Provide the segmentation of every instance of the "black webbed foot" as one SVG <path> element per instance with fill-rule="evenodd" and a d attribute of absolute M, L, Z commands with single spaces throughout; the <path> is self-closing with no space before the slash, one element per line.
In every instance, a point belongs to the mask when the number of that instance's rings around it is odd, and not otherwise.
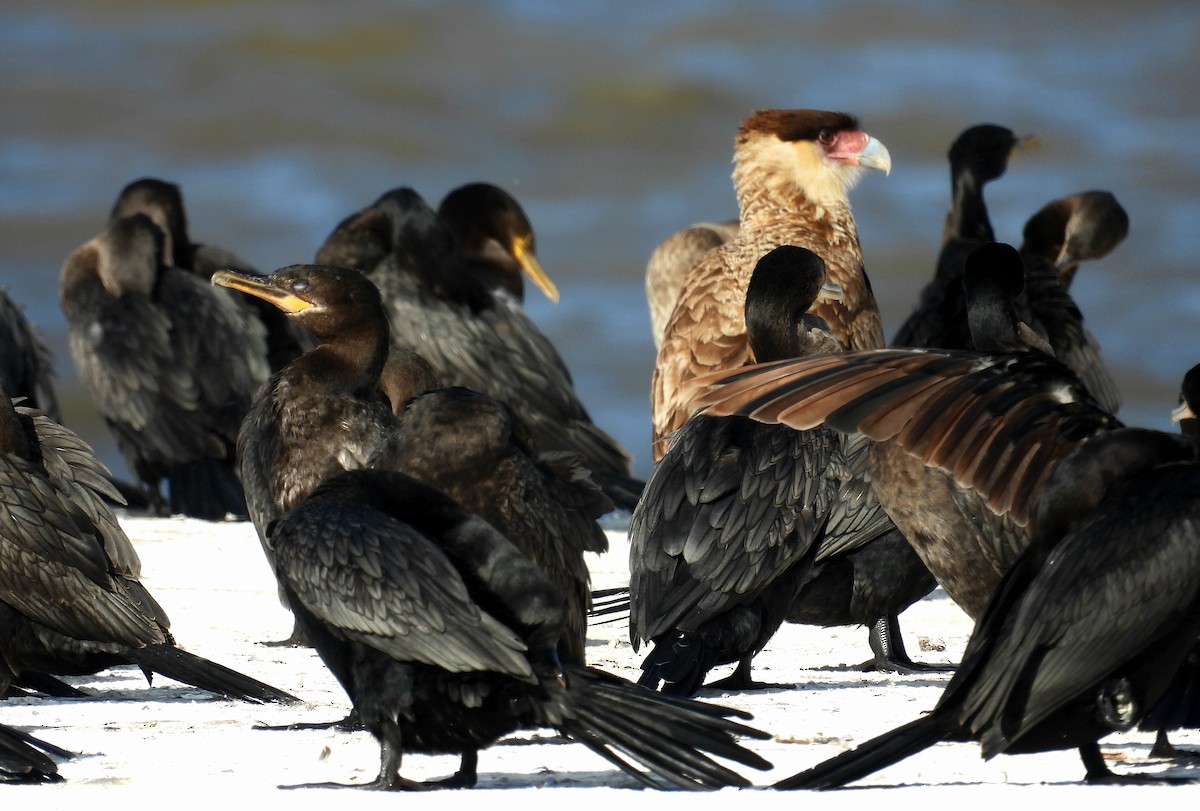
<path fill-rule="evenodd" d="M 953 672 L 957 666 L 950 664 L 930 664 L 914 662 L 907 654 L 899 628 L 898 618 L 893 614 L 875 620 L 870 629 L 869 642 L 873 657 L 860 665 L 858 669 L 865 671 L 892 672 L 902 674 L 933 672 Z"/>
<path fill-rule="evenodd" d="M 327 722 L 299 722 L 291 724 L 278 725 L 256 724 L 253 729 L 271 731 L 323 730 L 334 730 L 346 732 L 352 732 L 364 729 L 360 719 L 356 711 L 352 710 L 347 716 L 340 720 Z"/>

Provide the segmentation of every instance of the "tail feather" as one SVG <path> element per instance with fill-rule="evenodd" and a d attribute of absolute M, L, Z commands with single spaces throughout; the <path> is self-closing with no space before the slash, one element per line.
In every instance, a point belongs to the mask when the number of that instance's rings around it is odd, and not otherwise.
<path fill-rule="evenodd" d="M 946 738 L 948 729 L 937 713 L 932 713 L 868 741 L 855 749 L 840 754 L 812 768 L 777 782 L 773 787 L 777 789 L 823 789 L 843 786 L 899 761 Z"/>
<path fill-rule="evenodd" d="M 207 459 L 174 466 L 168 473 L 171 513 L 200 519 L 218 521 L 230 516 L 238 520 L 248 520 L 248 511 L 242 486 L 231 463 L 218 460 Z"/>
<path fill-rule="evenodd" d="M 738 738 L 768 739 L 770 735 L 731 718 L 750 719 L 746 713 L 717 705 L 656 693 L 592 669 L 571 668 L 568 683 L 559 729 L 649 786 L 660 787 L 663 782 L 682 789 L 704 789 L 751 785 L 745 777 L 713 759 L 714 756 L 757 769 L 771 769 L 771 763 L 739 743 Z"/>
<path fill-rule="evenodd" d="M 128 658 L 131 662 L 147 670 L 187 684 L 232 698 L 261 703 L 270 702 L 299 702 L 298 698 L 284 691 L 266 684 L 229 668 L 170 645 L 154 645 L 130 651 Z"/>
<path fill-rule="evenodd" d="M 24 783 L 45 782 L 57 782 L 63 779 L 57 771 L 57 764 L 53 758 L 68 759 L 75 757 L 74 753 L 7 726 L 0 725 L 0 782 L 20 782 Z"/>
<path fill-rule="evenodd" d="M 589 614 L 593 624 L 603 624 L 621 621 L 628 621 L 630 606 L 629 587 L 616 587 L 606 589 L 592 590 L 591 595 L 591 607 Z"/>

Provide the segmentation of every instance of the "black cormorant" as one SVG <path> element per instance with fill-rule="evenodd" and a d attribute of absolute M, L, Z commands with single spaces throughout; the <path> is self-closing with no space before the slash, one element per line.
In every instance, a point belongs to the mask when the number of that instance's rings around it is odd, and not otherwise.
<path fill-rule="evenodd" d="M 46 783 L 59 782 L 64 778 L 59 774 L 56 758 L 60 760 L 74 758 L 73 753 L 13 728 L 0 723 L 0 783 Z"/>
<path fill-rule="evenodd" d="M 43 689 L 46 683 L 56 684 L 69 696 L 79 692 L 45 676 L 91 674 L 115 665 L 136 664 L 148 675 L 155 673 L 224 695 L 255 701 L 296 700 L 284 692 L 176 647 L 166 614 L 141 583 L 139 557 L 107 502 L 117 497 L 103 466 L 82 439 L 36 410 L 15 406 L 0 392 L 0 573 L 0 695 L 14 685 Z"/>
<path fill-rule="evenodd" d="M 540 565 L 568 605 L 564 643 L 570 660 L 582 662 L 590 593 L 585 552 L 603 552 L 608 542 L 596 519 L 612 509 L 612 502 L 597 488 L 575 454 L 536 450 L 524 424 L 502 402 L 461 387 L 442 388 L 433 369 L 416 353 L 388 344 L 388 323 L 377 288 L 359 271 L 320 266 L 293 266 L 261 278 L 225 272 L 214 275 L 214 282 L 271 301 L 318 337 L 318 347 L 273 376 L 261 392 L 242 429 L 239 447 L 253 520 L 264 538 L 268 526 L 323 481 L 344 470 L 373 466 L 402 471 L 443 490 L 490 522 Z"/>
<path fill-rule="evenodd" d="M 1009 128 L 992 124 L 981 124 L 967 128 L 953 142 L 948 152 L 952 193 L 951 203 L 945 218 L 934 278 L 921 290 L 916 306 L 894 335 L 890 345 L 898 347 L 930 347 L 964 349 L 974 348 L 966 321 L 968 307 L 961 287 L 965 258 L 975 247 L 996 240 L 984 196 L 985 185 L 1003 176 L 1010 160 L 1018 150 L 1033 145 L 1034 136 L 1017 137 Z"/>
<path fill-rule="evenodd" d="M 164 264 L 187 270 L 207 283 L 216 271 L 226 269 L 253 274 L 258 272 L 245 260 L 224 248 L 212 244 L 191 242 L 181 188 L 177 184 L 156 178 L 142 178 L 125 185 L 110 211 L 110 221 L 140 213 L 150 217 L 164 233 Z M 234 297 L 238 305 L 249 309 L 253 317 L 261 321 L 266 332 L 267 358 L 271 371 L 275 371 L 312 347 L 313 342 L 310 335 L 290 322 L 280 311 L 260 301 Z"/>
<path fill-rule="evenodd" d="M 770 764 L 738 742 L 738 736 L 767 737 L 727 717 L 745 715 L 719 706 L 657 694 L 591 668 L 559 661 L 558 644 L 564 630 L 564 606 L 558 591 L 537 566 L 489 524 L 437 490 L 396 472 L 375 469 L 347 472 L 325 483 L 272 527 L 269 540 L 276 552 L 276 570 L 298 619 L 314 647 L 348 694 L 360 719 L 381 744 L 381 771 L 370 787 L 396 789 L 474 786 L 479 752 L 503 736 L 522 729 L 548 727 L 578 741 L 647 785 L 663 788 L 713 788 L 748 785 L 748 780 L 710 756 L 761 769 Z M 401 760 L 406 753 L 457 754 L 462 764 L 452 777 L 433 783 L 417 783 L 400 776 Z"/>
<path fill-rule="evenodd" d="M 53 354 L 37 327 L 27 319 L 23 309 L 10 295 L 6 288 L 0 287 L 0 382 L 11 397 L 25 397 L 27 405 L 38 409 L 57 421 L 61 420 L 53 380 Z"/>
<path fill-rule="evenodd" d="M 314 336 L 317 346 L 274 373 L 258 391 L 237 432 L 237 456 L 249 513 L 269 562 L 274 566 L 274 555 L 265 539 L 270 524 L 306 497 L 320 483 L 341 472 L 363 467 L 397 425 L 389 392 L 381 391 L 381 376 L 389 355 L 388 327 L 378 290 L 354 269 L 294 264 L 264 277 L 225 270 L 212 275 L 212 284 L 246 293 L 279 309 Z M 299 642 L 295 634 L 288 641 Z"/>
<path fill-rule="evenodd" d="M 495 294 L 470 272 L 453 233 L 414 190 L 400 187 L 385 194 L 372 205 L 342 220 L 317 252 L 317 262 L 359 269 L 381 289 L 394 342 L 415 351 L 428 360 L 445 386 L 462 386 L 498 398 L 523 416 L 540 450 L 565 450 L 579 453 L 617 504 L 631 510 L 642 484 L 629 482 L 630 455 L 594 423 L 574 390 L 572 379 L 561 357 L 511 296 Z"/>
<path fill-rule="evenodd" d="M 229 298 L 186 271 L 162 264 L 163 232 L 146 216 L 140 214 L 112 221 L 101 235 L 81 246 L 66 259 L 60 277 L 60 306 L 67 320 L 70 353 L 81 380 L 115 438 L 122 456 L 147 493 L 156 512 L 170 512 L 212 520 L 246 517 L 246 505 L 237 473 L 235 446 L 237 431 L 255 392 L 268 375 L 264 329 Z M 166 480 L 170 501 L 165 503 L 159 489 Z"/>
<path fill-rule="evenodd" d="M 446 194 L 438 206 L 437 215 L 455 237 L 473 275 L 493 292 L 505 291 L 518 302 L 524 301 L 524 276 L 528 277 L 551 301 L 558 302 L 559 291 L 538 260 L 536 252 L 536 238 L 530 221 L 524 210 L 512 195 L 503 189 L 490 183 L 474 182 L 457 187 Z"/>

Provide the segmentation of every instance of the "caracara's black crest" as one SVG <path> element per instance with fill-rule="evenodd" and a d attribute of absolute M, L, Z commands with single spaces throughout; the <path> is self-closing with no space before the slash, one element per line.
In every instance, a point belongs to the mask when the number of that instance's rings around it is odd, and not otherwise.
<path fill-rule="evenodd" d="M 738 134 L 739 144 L 753 133 L 770 133 L 785 141 L 815 140 L 823 130 L 836 131 L 859 129 L 857 117 L 846 113 L 804 109 L 768 109 L 757 111 L 744 120 Z"/>

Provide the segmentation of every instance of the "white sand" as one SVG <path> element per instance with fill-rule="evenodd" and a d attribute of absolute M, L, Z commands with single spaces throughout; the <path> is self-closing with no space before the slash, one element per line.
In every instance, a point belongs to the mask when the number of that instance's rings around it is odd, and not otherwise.
<path fill-rule="evenodd" d="M 123 522 L 143 558 L 144 582 L 169 613 L 180 645 L 296 694 L 306 702 L 297 706 L 254 705 L 226 700 L 161 679 L 151 688 L 134 668 L 120 668 L 70 682 L 96 696 L 85 699 L 22 698 L 0 703 L 0 720 L 82 754 L 61 766 L 62 784 L 0 788 L 5 808 L 189 807 L 218 800 L 279 803 L 290 807 L 364 807 L 385 802 L 405 809 L 517 801 L 525 808 L 556 807 L 575 800 L 590 808 L 661 807 L 664 802 L 685 801 L 697 808 L 728 807 L 741 798 L 759 808 L 865 807 L 875 802 L 988 805 L 1026 801 L 1041 809 L 1053 802 L 1088 803 L 1090 808 L 1125 807 L 1132 801 L 1165 806 L 1200 800 L 1200 788 L 1081 786 L 1083 767 L 1073 751 L 982 760 L 975 744 L 941 744 L 873 776 L 856 788 L 825 792 L 725 791 L 687 795 L 635 790 L 636 783 L 584 748 L 541 732 L 502 742 L 480 754 L 478 788 L 395 796 L 386 792 L 306 789 L 283 792 L 277 786 L 313 781 L 364 782 L 378 772 L 378 746 L 366 732 L 258 730 L 254 725 L 341 719 L 349 709 L 348 699 L 312 650 L 262 646 L 260 641 L 283 638 L 291 629 L 251 525 L 129 518 Z M 850 667 L 868 657 L 866 629 L 787 626 L 757 659 L 756 678 L 793 686 L 744 695 L 704 691 L 701 697 L 750 710 L 756 726 L 773 733 L 773 739 L 748 744 L 776 765 L 769 773 L 742 770 L 763 787 L 910 719 L 934 705 L 948 676 L 863 674 Z M 905 641 L 914 658 L 932 662 L 956 662 L 972 626 L 964 614 L 938 590 L 902 617 Z M 594 625 L 588 653 L 594 665 L 635 679 L 639 659 L 629 645 L 624 624 Z M 1153 736 L 1133 734 L 1111 737 L 1104 747 L 1116 770 L 1162 771 L 1168 765 L 1146 759 Z M 622 585 L 627 579 L 627 544 L 623 531 L 610 531 L 612 551 L 592 559 L 594 586 Z M 406 777 L 425 779 L 447 775 L 457 767 L 457 758 L 407 755 L 402 768 Z M 1197 733 L 1176 733 L 1173 742 L 1197 746 Z M 1171 766 L 1171 774 L 1190 775 L 1186 766 Z"/>

